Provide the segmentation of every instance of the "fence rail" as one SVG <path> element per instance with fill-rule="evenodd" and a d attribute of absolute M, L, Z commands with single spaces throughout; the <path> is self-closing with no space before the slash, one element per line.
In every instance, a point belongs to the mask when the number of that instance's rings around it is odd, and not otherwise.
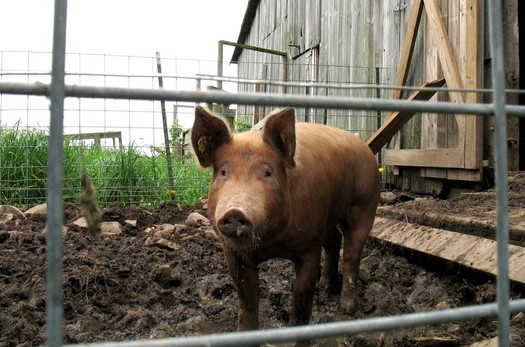
<path fill-rule="evenodd" d="M 65 85 L 65 97 L 122 99 L 129 100 L 156 100 L 203 103 L 212 103 L 250 105 L 305 107 L 316 107 L 332 109 L 346 109 L 376 111 L 405 111 L 420 112 L 453 113 L 490 116 L 495 114 L 494 104 L 475 104 L 471 103 L 459 104 L 451 102 L 431 102 L 381 99 L 316 96 L 310 96 L 251 93 L 237 93 L 233 94 L 214 91 L 196 91 L 145 89 L 135 89 L 115 87 L 105 87 Z M 50 84 L 35 84 L 4 82 L 0 82 L 0 93 L 9 94 L 20 94 L 40 96 L 50 96 Z M 504 105 L 503 109 L 509 115 L 514 116 L 525 117 L 525 107 L 516 105 Z"/>
<path fill-rule="evenodd" d="M 525 311 L 525 300 L 510 302 L 508 270 L 508 244 L 507 149 L 506 126 L 507 115 L 525 116 L 525 107 L 505 105 L 501 0 L 489 1 L 490 38 L 492 55 L 493 104 L 464 104 L 424 102 L 411 102 L 362 98 L 348 98 L 259 94 L 231 94 L 216 92 L 175 91 L 106 87 L 73 86 L 64 84 L 65 37 L 66 21 L 66 0 L 55 0 L 55 12 L 52 79 L 51 84 L 36 84 L 0 82 L 0 93 L 49 96 L 51 100 L 51 120 L 50 149 L 48 165 L 49 170 L 48 221 L 49 226 L 47 285 L 47 346 L 62 346 L 63 303 L 61 283 L 62 279 L 62 246 L 61 231 L 63 211 L 62 200 L 62 181 L 63 175 L 62 158 L 64 97 L 91 98 L 104 98 L 228 103 L 277 106 L 318 107 L 366 110 L 405 111 L 491 115 L 496 116 L 496 166 L 497 220 L 498 294 L 496 303 L 432 312 L 426 312 L 393 317 L 386 317 L 335 323 L 329 323 L 312 326 L 242 333 L 236 333 L 153 341 L 126 342 L 106 344 L 92 344 L 98 346 L 210 346 L 243 345 L 247 343 L 279 342 L 305 338 L 315 338 L 411 327 L 457 320 L 494 316 L 498 316 L 498 346 L 509 346 L 510 312 Z"/>
<path fill-rule="evenodd" d="M 131 347 L 146 346 L 159 347 L 222 346 L 239 346 L 269 343 L 280 343 L 292 341 L 334 337 L 399 329 L 464 320 L 496 316 L 498 309 L 497 304 L 483 304 L 479 305 L 431 312 L 412 313 L 396 316 L 372 318 L 349 321 L 329 323 L 314 325 L 246 332 L 218 334 L 166 339 L 161 339 L 154 341 L 134 341 L 70 345 L 70 347 L 76 346 L 81 347 L 87 346 L 96 347 Z M 515 313 L 525 310 L 525 299 L 510 302 L 511 313 Z"/>

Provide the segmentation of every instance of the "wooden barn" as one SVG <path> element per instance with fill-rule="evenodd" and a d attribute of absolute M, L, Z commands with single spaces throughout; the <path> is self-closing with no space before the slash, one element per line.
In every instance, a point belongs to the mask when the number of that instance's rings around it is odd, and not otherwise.
<path fill-rule="evenodd" d="M 249 0 L 231 63 L 238 64 L 238 78 L 247 80 L 239 85 L 239 92 L 262 92 L 378 98 L 396 98 L 455 102 L 490 102 L 490 93 L 461 91 L 457 89 L 480 89 L 491 86 L 490 75 L 491 58 L 489 49 L 486 2 L 481 0 L 392 0 L 370 1 L 346 0 Z M 378 152 L 380 162 L 388 168 L 388 180 L 400 188 L 439 195 L 452 183 L 462 182 L 477 185 L 490 181 L 493 159 L 493 118 L 479 116 L 423 114 L 407 115 L 386 112 L 297 108 L 299 120 L 323 123 L 359 133 L 368 141 L 390 117 L 406 117 L 407 124 Z M 520 89 L 520 51 L 519 38 L 524 26 L 518 0 L 504 0 L 504 28 L 507 89 Z M 511 117 L 508 121 L 509 170 L 525 170 L 525 118 Z M 255 123 L 269 111 L 271 107 L 238 105 L 237 115 Z M 392 86 L 443 86 L 454 90 L 423 92 L 386 88 Z M 520 103 L 519 93 L 508 93 L 508 103 Z M 278 82 L 293 82 L 298 84 L 291 86 Z"/>

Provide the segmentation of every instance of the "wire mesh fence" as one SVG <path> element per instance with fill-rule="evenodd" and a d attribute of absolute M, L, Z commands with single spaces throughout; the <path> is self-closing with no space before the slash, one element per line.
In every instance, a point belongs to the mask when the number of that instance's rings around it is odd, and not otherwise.
<path fill-rule="evenodd" d="M 64 198 L 66 202 L 77 202 L 81 189 L 80 177 L 84 171 L 89 174 L 97 187 L 100 205 L 117 201 L 129 205 L 137 204 L 156 205 L 165 199 L 190 204 L 206 194 L 210 172 L 196 170 L 188 145 L 187 135 L 192 123 L 194 103 L 180 101 L 138 100 L 131 98 L 112 99 L 103 98 L 66 98 L 64 105 L 64 151 L 65 185 Z M 314 83 L 306 75 L 303 80 L 283 82 L 278 79 L 267 78 L 263 80 L 249 81 L 235 78 L 236 71 L 230 68 L 222 73 L 230 73 L 229 77 L 216 76 L 217 62 L 213 61 L 167 58 L 161 58 L 162 74 L 156 57 L 68 53 L 66 59 L 65 83 L 78 88 L 89 86 L 95 88 L 159 90 L 161 85 L 165 91 L 196 90 L 220 91 L 230 94 L 257 90 L 261 93 L 271 94 L 285 88 L 291 95 L 346 96 L 369 96 L 384 98 L 390 91 L 385 83 L 389 71 L 377 68 L 333 66 L 325 67 L 334 74 L 345 76 L 340 82 L 329 84 Z M 0 167 L 0 198 L 2 202 L 25 207 L 44 202 L 46 197 L 46 175 L 49 128 L 49 100 L 35 95 L 0 94 L 0 124 L 1 128 Z M 43 85 L 50 83 L 50 64 L 52 52 L 0 51 L 0 81 L 8 83 L 21 83 Z M 297 107 L 298 120 L 335 125 L 367 138 L 380 126 L 387 112 L 306 107 Z M 208 106 L 231 121 L 232 128 L 236 131 L 249 129 L 273 109 L 274 105 L 261 106 L 207 102 Z M 366 84 L 364 80 L 351 81 L 352 71 L 377 74 L 377 85 Z M 295 69 L 309 71 L 309 64 L 294 64 Z M 174 170 L 168 170 L 167 149 L 173 161 Z M 280 63 L 273 68 L 280 70 L 285 67 Z M 243 64 L 257 66 L 257 61 Z M 163 129 L 164 119 L 167 119 L 167 129 Z"/>
<path fill-rule="evenodd" d="M 126 204 L 142 204 L 155 205 L 164 200 L 172 200 L 189 205 L 206 194 L 210 173 L 197 170 L 187 150 L 183 151 L 181 147 L 182 136 L 191 125 L 193 104 L 173 102 L 166 102 L 163 113 L 160 101 L 144 100 L 126 100 L 70 98 L 65 101 L 64 107 L 65 185 L 64 198 L 66 202 L 77 202 L 80 192 L 80 175 L 85 171 L 92 177 L 98 188 L 98 195 L 102 206 L 114 201 Z M 47 184 L 46 175 L 49 128 L 49 99 L 37 96 L 0 94 L 0 132 L 1 136 L 0 157 L 0 201 L 19 206 L 31 206 L 45 201 Z M 68 54 L 65 79 L 68 84 L 106 87 L 159 89 L 159 75 L 165 89 L 197 89 L 195 74 L 210 73 L 216 68 L 216 61 L 183 60 L 170 58 L 162 59 L 163 76 L 157 73 L 156 57 L 102 55 L 104 54 Z M 52 53 L 46 52 L 1 51 L 0 56 L 0 78 L 2 82 L 45 84 L 51 82 L 49 69 Z M 164 135 L 163 116 L 168 119 L 169 144 L 175 167 L 170 178 L 167 171 L 166 142 Z M 199 87 L 206 88 L 214 82 L 199 81 Z"/>

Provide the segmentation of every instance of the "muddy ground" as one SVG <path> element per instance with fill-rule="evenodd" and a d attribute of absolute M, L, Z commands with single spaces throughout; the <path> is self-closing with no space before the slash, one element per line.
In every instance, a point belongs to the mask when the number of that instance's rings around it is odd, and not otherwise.
<path fill-rule="evenodd" d="M 235 331 L 236 320 L 236 292 L 228 275 L 220 243 L 206 225 L 180 226 L 174 229 L 157 227 L 162 224 L 183 224 L 191 211 L 207 215 L 201 203 L 188 208 L 166 203 L 155 209 L 112 205 L 102 210 L 103 221 L 119 221 L 123 230 L 93 237 L 85 228 L 74 224 L 81 215 L 78 206 L 70 205 L 65 206 L 64 265 L 63 283 L 64 293 L 64 343 L 164 338 Z M 468 276 L 462 271 L 452 273 L 438 263 L 403 257 L 389 246 L 370 240 L 366 247 L 359 280 L 360 296 L 360 310 L 354 317 L 343 317 L 337 314 L 337 297 L 318 291 L 315 298 L 312 324 L 347 319 L 428 311 L 484 303 L 493 303 L 496 298 L 495 281 L 489 277 Z M 46 254 L 45 215 L 32 214 L 25 218 L 15 218 L 0 224 L 0 346 L 30 346 L 45 344 L 45 294 Z M 381 333 L 345 337 L 335 340 L 315 341 L 316 346 L 465 346 L 497 336 L 496 318 L 489 318 Z M 262 328 L 282 327 L 287 325 L 293 282 L 292 264 L 282 260 L 272 260 L 261 265 L 261 305 L 260 314 Z M 465 203 L 465 194 L 446 200 L 428 198 L 413 200 L 404 193 L 398 193 L 397 203 L 382 209 L 405 210 L 421 209 L 428 212 L 465 214 L 466 204 L 483 216 L 494 212 L 493 199 L 483 198 Z M 525 346 L 525 314 L 513 315 L 512 326 L 512 346 Z M 519 183 L 511 187 L 511 209 L 525 209 L 525 191 Z M 514 288 L 512 296 L 521 299 L 525 294 L 521 288 Z"/>

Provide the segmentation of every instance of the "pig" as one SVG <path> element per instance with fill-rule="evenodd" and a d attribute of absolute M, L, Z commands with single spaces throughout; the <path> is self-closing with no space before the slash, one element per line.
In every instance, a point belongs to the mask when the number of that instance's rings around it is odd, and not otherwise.
<path fill-rule="evenodd" d="M 191 135 L 193 149 L 201 166 L 213 168 L 207 211 L 210 222 L 222 242 L 227 266 L 238 293 L 238 331 L 258 330 L 259 283 L 257 265 L 266 260 L 275 257 L 291 260 L 296 268 L 289 325 L 307 325 L 310 320 L 316 284 L 321 273 L 321 285 L 329 290 L 336 290 L 339 258 L 342 243 L 342 263 L 343 281 L 340 296 L 340 311 L 349 314 L 355 312 L 357 301 L 357 280 L 362 250 L 373 225 L 380 194 L 378 166 L 372 151 L 358 136 L 341 129 L 313 123 L 296 123 L 294 108 L 277 109 L 266 117 L 262 129 L 234 134 L 224 119 L 197 105 Z"/>

